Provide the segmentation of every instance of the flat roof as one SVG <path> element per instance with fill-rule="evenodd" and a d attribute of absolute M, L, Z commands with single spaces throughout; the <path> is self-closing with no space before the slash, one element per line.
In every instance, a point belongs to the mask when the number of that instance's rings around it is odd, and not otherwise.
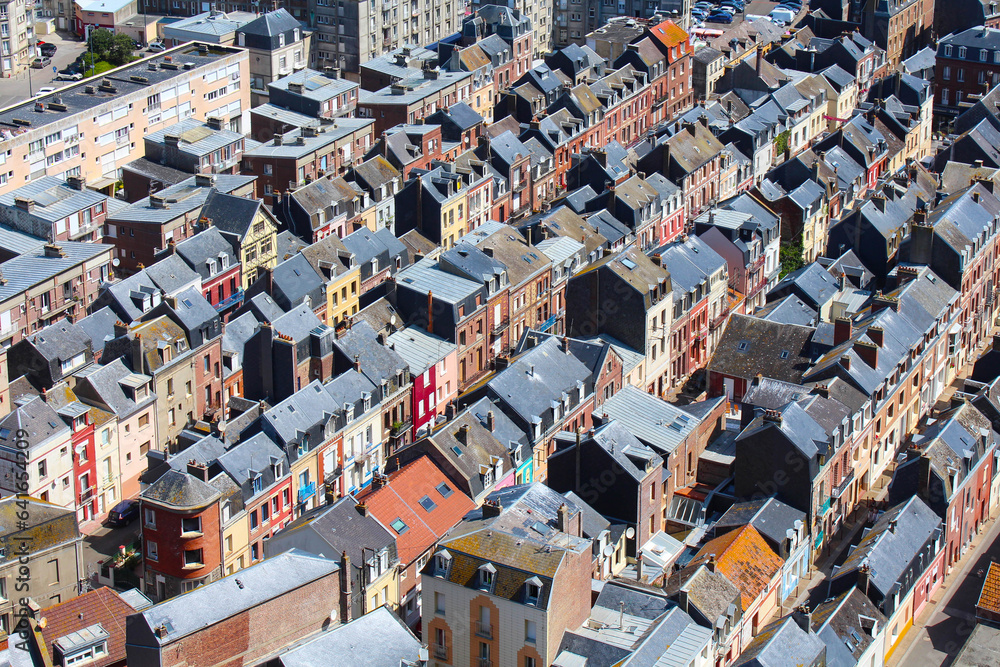
<path fill-rule="evenodd" d="M 0 110 L 0 140 L 9 140 L 52 123 L 64 121 L 71 117 L 133 94 L 145 91 L 179 76 L 189 76 L 191 70 L 209 67 L 230 56 L 248 57 L 246 50 L 231 47 L 207 44 L 207 51 L 200 51 L 197 42 L 190 42 L 109 71 L 98 77 L 67 85 L 51 93 L 36 96 Z M 66 111 L 49 108 L 50 102 L 65 105 Z M 235 68 L 234 73 L 239 73 L 239 65 L 235 63 L 229 66 Z M 45 104 L 43 109 L 35 108 L 38 102 Z M 105 80 L 111 84 L 110 88 L 101 85 Z M 87 88 L 93 88 L 93 93 L 86 92 Z"/>

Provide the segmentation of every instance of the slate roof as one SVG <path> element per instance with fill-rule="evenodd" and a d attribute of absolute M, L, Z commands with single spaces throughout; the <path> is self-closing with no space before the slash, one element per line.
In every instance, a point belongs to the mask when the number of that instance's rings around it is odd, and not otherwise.
<path fill-rule="evenodd" d="M 200 289 L 201 283 L 201 276 L 197 273 L 177 255 L 170 255 L 157 261 L 145 269 L 146 275 L 152 280 L 154 284 L 168 294 L 174 294 L 193 284 Z"/>
<path fill-rule="evenodd" d="M 670 403 L 630 385 L 625 385 L 599 408 L 605 416 L 619 422 L 640 440 L 660 453 L 669 455 L 700 426 L 701 421 Z"/>
<path fill-rule="evenodd" d="M 121 359 L 117 359 L 103 366 L 89 368 L 87 373 L 81 377 L 78 382 L 91 386 L 101 400 L 107 407 L 120 418 L 128 417 L 142 407 L 156 401 L 156 393 L 150 392 L 149 396 L 138 404 L 126 395 L 122 388 L 120 382 L 134 373 L 126 367 Z M 84 402 L 89 402 L 89 398 L 78 389 L 77 393 Z"/>
<path fill-rule="evenodd" d="M 809 327 L 818 325 L 818 314 L 816 310 L 809 306 L 793 293 L 785 297 L 771 302 L 756 311 L 753 316 L 773 322 L 784 324 L 792 324 Z"/>
<path fill-rule="evenodd" d="M 67 320 L 63 319 L 29 335 L 26 339 L 42 358 L 54 361 L 68 361 L 79 354 L 90 352 L 91 339 L 87 332 L 82 327 Z"/>
<path fill-rule="evenodd" d="M 868 577 L 870 586 L 874 586 L 883 596 L 887 596 L 928 540 L 942 529 L 941 519 L 918 497 L 914 496 L 909 500 L 886 511 L 850 554 L 835 577 L 849 576 L 856 577 L 858 569 L 865 563 L 871 568 Z"/>
<path fill-rule="evenodd" d="M 392 349 L 380 343 L 374 330 L 367 322 L 362 321 L 357 323 L 338 337 L 334 343 L 335 347 L 339 350 L 351 361 L 356 360 L 360 362 L 361 371 L 375 383 L 380 385 L 382 381 L 394 379 L 400 371 L 409 370 L 409 366 L 403 357 Z"/>
<path fill-rule="evenodd" d="M 223 237 L 217 228 L 213 226 L 195 235 L 176 244 L 175 249 L 176 254 L 204 279 L 210 278 L 220 272 L 230 270 L 223 268 L 223 257 L 225 257 L 230 269 L 240 262 L 233 253 L 231 244 Z M 217 267 L 216 274 L 209 273 L 208 263 L 212 259 Z"/>
<path fill-rule="evenodd" d="M 811 263 L 787 275 L 770 292 L 775 293 L 791 289 L 802 298 L 807 300 L 806 304 L 815 309 L 819 309 L 833 300 L 839 288 L 836 279 L 825 270 L 817 263 Z"/>
<path fill-rule="evenodd" d="M 339 568 L 337 562 L 294 549 L 265 559 L 234 574 L 204 585 L 183 594 L 159 603 L 141 612 L 139 622 L 145 624 L 144 632 L 162 647 L 188 635 L 287 594 L 307 584 L 336 572 Z M 166 625 L 169 631 L 162 637 L 156 638 L 152 629 Z"/>
<path fill-rule="evenodd" d="M 85 208 L 90 208 L 109 199 L 106 195 L 85 187 L 80 191 L 70 186 L 63 180 L 52 176 L 42 176 L 0 195 L 0 207 L 16 208 L 15 199 L 22 197 L 35 203 L 31 216 L 52 223 L 59 221 Z"/>
<path fill-rule="evenodd" d="M 744 610 L 749 609 L 777 572 L 782 568 L 783 562 L 752 525 L 747 525 L 742 528 L 728 532 L 707 542 L 696 555 L 692 563 L 706 563 L 711 555 L 715 555 L 716 571 L 721 573 L 740 590 Z"/>
<path fill-rule="evenodd" d="M 211 220 L 211 224 L 223 232 L 233 234 L 242 239 L 248 232 L 261 205 L 262 201 L 226 194 L 214 188 L 207 195 L 201 210 L 201 216 Z"/>
<path fill-rule="evenodd" d="M 750 524 L 775 548 L 783 544 L 788 530 L 795 530 L 795 522 L 805 523 L 806 517 L 804 513 L 774 498 L 767 498 L 734 504 L 713 524 L 716 534 Z"/>
<path fill-rule="evenodd" d="M 398 616 L 384 606 L 349 622 L 313 637 L 278 656 L 277 660 L 282 667 L 328 667 L 332 656 L 350 656 L 350 663 L 356 667 L 397 667 L 410 664 L 419 664 L 421 643 Z"/>
<path fill-rule="evenodd" d="M 811 617 L 812 629 L 827 646 L 827 667 L 855 667 L 859 658 L 871 645 L 875 640 L 872 634 L 884 632 L 887 620 L 881 612 L 858 588 L 854 587 L 837 596 L 818 605 L 813 612 Z"/>
<path fill-rule="evenodd" d="M 740 667 L 777 667 L 787 665 L 814 665 L 823 664 L 826 646 L 814 633 L 803 630 L 794 618 L 786 616 L 770 623 L 751 641 L 733 664 Z"/>
<path fill-rule="evenodd" d="M 414 376 L 421 374 L 457 349 L 456 345 L 416 326 L 410 326 L 399 330 L 389 336 L 387 340 L 388 347 L 398 353 L 408 366 Z"/>
<path fill-rule="evenodd" d="M 42 244 L 0 264 L 0 274 L 5 279 L 0 286 L 0 303 L 15 297 L 21 298 L 26 291 L 47 280 L 51 280 L 72 268 L 93 260 L 112 249 L 112 245 L 98 243 L 61 241 L 57 244 L 63 253 L 59 256 L 47 257 Z"/>
<path fill-rule="evenodd" d="M 95 355 L 100 354 L 106 342 L 114 337 L 114 325 L 119 319 L 109 306 L 97 310 L 76 322 L 75 326 L 82 331 L 90 338 L 92 350 Z"/>
<path fill-rule="evenodd" d="M 141 493 L 142 498 L 171 508 L 181 510 L 206 507 L 218 499 L 221 495 L 214 487 L 187 473 L 172 469 L 163 474 L 159 479 Z"/>
<path fill-rule="evenodd" d="M 748 379 L 760 374 L 767 377 L 799 384 L 812 362 L 809 344 L 814 328 L 779 323 L 734 313 L 730 318 L 708 366 L 710 372 Z"/>
<path fill-rule="evenodd" d="M 192 213 L 207 204 L 214 192 L 231 192 L 252 183 L 257 177 L 248 176 L 219 174 L 215 176 L 215 186 L 207 186 L 198 185 L 195 177 L 191 177 L 175 185 L 156 192 L 153 196 L 165 199 L 166 207 L 160 208 L 151 206 L 149 196 L 139 200 L 122 210 L 108 216 L 109 221 L 124 221 L 136 224 L 144 223 L 161 224 Z M 231 195 L 223 195 L 246 202 L 255 201 Z"/>
<path fill-rule="evenodd" d="M 368 511 L 395 534 L 398 554 L 402 564 L 412 563 L 435 544 L 465 516 L 475 505 L 469 497 L 455 488 L 444 473 L 426 456 L 422 456 L 389 475 L 388 480 L 381 487 L 371 486 L 359 495 L 359 500 L 367 505 Z M 429 497 L 433 503 L 429 511 L 420 501 Z"/>
<path fill-rule="evenodd" d="M 731 606 L 742 604 L 740 589 L 717 569 L 714 573 L 701 562 L 694 562 L 681 570 L 668 576 L 664 586 L 665 590 L 672 598 L 682 592 L 687 594 L 688 605 L 695 608 L 707 619 L 713 623 L 718 619 L 725 618 Z"/>

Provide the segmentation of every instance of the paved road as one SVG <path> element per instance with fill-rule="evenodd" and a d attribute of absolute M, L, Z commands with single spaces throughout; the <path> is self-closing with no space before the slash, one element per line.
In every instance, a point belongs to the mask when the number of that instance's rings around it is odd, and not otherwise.
<path fill-rule="evenodd" d="M 56 75 L 51 66 L 63 69 L 72 62 L 85 50 L 86 44 L 82 41 L 77 41 L 61 34 L 41 35 L 40 41 L 51 43 L 58 47 L 55 55 L 52 59 L 52 64 L 46 69 L 30 69 L 30 92 L 36 92 L 41 86 L 65 86 L 70 82 L 61 82 L 53 81 Z M 29 98 L 29 74 L 26 72 L 10 79 L 4 79 L 0 85 L 0 108 L 4 108 Z"/>
<path fill-rule="evenodd" d="M 894 655 L 887 664 L 903 667 L 937 667 L 950 664 L 962 647 L 975 626 L 974 607 L 979 597 L 983 582 L 975 573 L 981 568 L 987 571 L 990 561 L 1000 561 L 1000 520 L 995 520 L 989 530 L 981 537 L 977 547 L 966 554 L 960 562 L 962 566 L 947 590 L 942 594 L 925 626 L 920 628 L 914 627 L 909 631 L 915 634 L 907 651 L 899 659 Z"/>

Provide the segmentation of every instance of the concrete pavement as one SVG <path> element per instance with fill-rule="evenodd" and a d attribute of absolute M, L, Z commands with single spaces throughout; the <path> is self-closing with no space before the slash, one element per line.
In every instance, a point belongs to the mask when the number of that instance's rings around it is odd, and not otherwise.
<path fill-rule="evenodd" d="M 67 85 L 72 82 L 54 81 L 56 74 L 53 70 L 52 66 L 62 69 L 74 61 L 86 48 L 86 43 L 82 41 L 77 41 L 68 35 L 55 33 L 50 35 L 41 35 L 38 40 L 57 46 L 57 52 L 52 58 L 52 63 L 45 69 L 31 69 L 12 78 L 0 80 L 0 109 L 28 99 L 31 92 L 37 93 L 39 88 L 45 86 L 52 86 L 59 87 Z"/>
<path fill-rule="evenodd" d="M 98 563 L 117 553 L 122 545 L 126 546 L 134 542 L 140 533 L 140 521 L 137 519 L 129 525 L 121 528 L 111 528 L 103 526 L 91 534 L 84 536 L 83 545 L 84 573 L 85 577 L 89 578 L 98 571 Z"/>

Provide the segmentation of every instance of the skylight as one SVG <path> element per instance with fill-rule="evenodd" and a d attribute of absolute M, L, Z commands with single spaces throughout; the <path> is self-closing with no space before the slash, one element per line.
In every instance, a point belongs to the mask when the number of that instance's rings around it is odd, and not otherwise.
<path fill-rule="evenodd" d="M 396 518 L 391 524 L 391 527 L 395 530 L 397 534 L 402 534 L 408 530 L 407 524 L 400 518 Z"/>
<path fill-rule="evenodd" d="M 436 504 L 430 497 L 426 495 L 420 499 L 419 503 L 426 511 L 430 512 L 436 508 Z"/>
<path fill-rule="evenodd" d="M 453 490 L 449 487 L 447 483 L 443 482 L 436 486 L 436 490 L 440 493 L 443 498 L 447 498 L 453 494 Z"/>

